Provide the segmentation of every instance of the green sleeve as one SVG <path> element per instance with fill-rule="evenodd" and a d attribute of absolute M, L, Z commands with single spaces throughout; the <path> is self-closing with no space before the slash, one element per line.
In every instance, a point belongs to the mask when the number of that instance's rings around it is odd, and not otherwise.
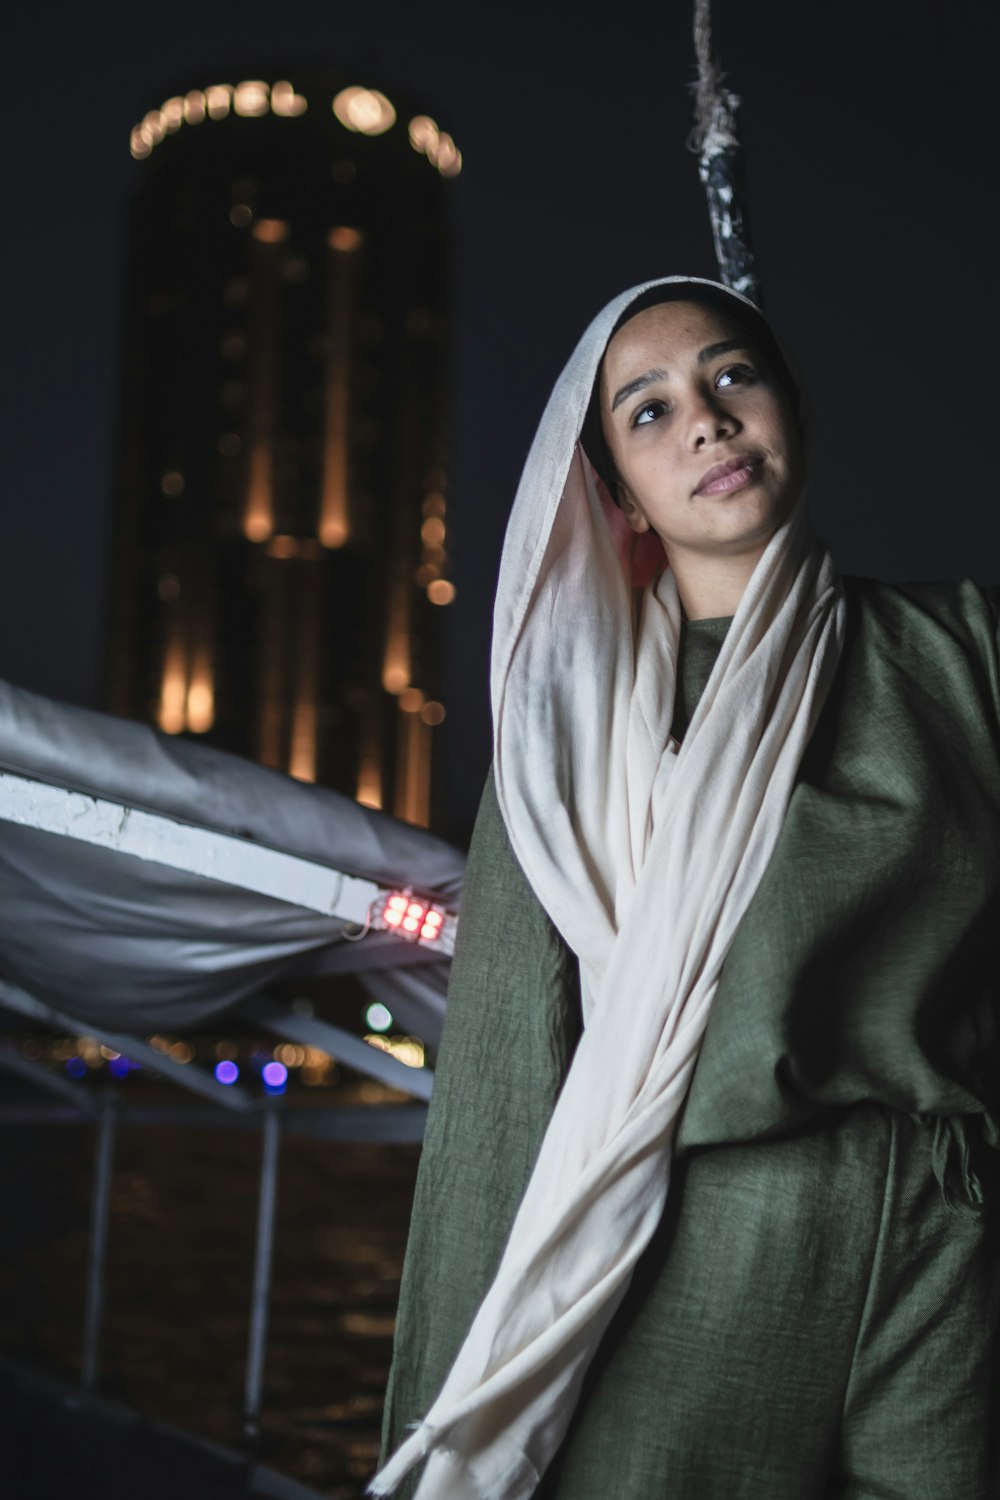
<path fill-rule="evenodd" d="M 486 785 L 471 845 L 444 1027 L 419 1172 L 403 1276 L 383 1430 L 383 1453 L 392 1451 L 433 1402 L 494 1274 L 579 1034 L 578 966 L 533 894 L 508 842 L 491 775 Z"/>

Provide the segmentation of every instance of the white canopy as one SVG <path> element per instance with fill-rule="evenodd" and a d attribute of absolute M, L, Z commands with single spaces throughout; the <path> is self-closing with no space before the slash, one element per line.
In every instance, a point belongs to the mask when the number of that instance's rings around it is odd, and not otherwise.
<path fill-rule="evenodd" d="M 465 856 L 439 838 L 321 787 L 312 786 L 193 741 L 166 736 L 145 725 L 62 704 L 0 682 L 0 976 L 60 1012 L 123 1032 L 197 1025 L 240 1004 L 278 978 L 354 971 L 405 1025 L 433 1043 L 439 1033 L 448 974 L 447 943 L 421 945 L 389 931 L 365 931 L 366 913 L 381 890 L 410 888 L 447 912 L 457 910 Z"/>

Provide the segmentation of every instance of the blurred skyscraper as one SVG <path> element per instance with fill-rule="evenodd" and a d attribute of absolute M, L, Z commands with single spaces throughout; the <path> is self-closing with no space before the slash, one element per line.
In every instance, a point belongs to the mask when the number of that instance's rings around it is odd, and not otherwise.
<path fill-rule="evenodd" d="M 453 599 L 446 504 L 450 268 L 445 196 L 462 166 L 454 141 L 415 107 L 339 76 L 304 73 L 293 80 L 212 84 L 168 99 L 134 128 L 130 144 L 141 174 L 132 207 L 120 460 L 108 639 L 108 705 L 116 713 L 150 720 L 169 733 L 187 732 L 420 823 L 431 821 L 435 732 L 442 719 L 437 645 L 442 609 Z"/>

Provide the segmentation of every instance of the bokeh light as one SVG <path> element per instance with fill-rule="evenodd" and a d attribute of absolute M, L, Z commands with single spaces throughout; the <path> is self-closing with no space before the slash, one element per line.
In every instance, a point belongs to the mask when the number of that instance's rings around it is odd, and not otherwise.
<path fill-rule="evenodd" d="M 282 1093 L 287 1085 L 288 1071 L 284 1064 L 275 1060 L 266 1063 L 262 1071 L 262 1080 L 266 1090 L 270 1093 Z"/>
<path fill-rule="evenodd" d="M 388 1030 L 393 1024 L 393 1015 L 385 1005 L 380 1002 L 374 1002 L 367 1007 L 365 1013 L 365 1021 L 372 1031 L 380 1033 Z"/>

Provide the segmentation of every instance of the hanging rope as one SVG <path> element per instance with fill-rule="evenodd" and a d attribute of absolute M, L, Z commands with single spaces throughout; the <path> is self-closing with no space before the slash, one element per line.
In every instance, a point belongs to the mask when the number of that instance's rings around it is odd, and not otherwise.
<path fill-rule="evenodd" d="M 711 0 L 695 0 L 694 42 L 697 65 L 697 80 L 693 87 L 695 98 L 695 126 L 688 143 L 699 155 L 699 176 L 706 193 L 721 281 L 760 304 L 760 292 L 748 226 L 742 149 L 736 122 L 740 99 L 724 87 L 724 75 L 711 47 Z"/>

